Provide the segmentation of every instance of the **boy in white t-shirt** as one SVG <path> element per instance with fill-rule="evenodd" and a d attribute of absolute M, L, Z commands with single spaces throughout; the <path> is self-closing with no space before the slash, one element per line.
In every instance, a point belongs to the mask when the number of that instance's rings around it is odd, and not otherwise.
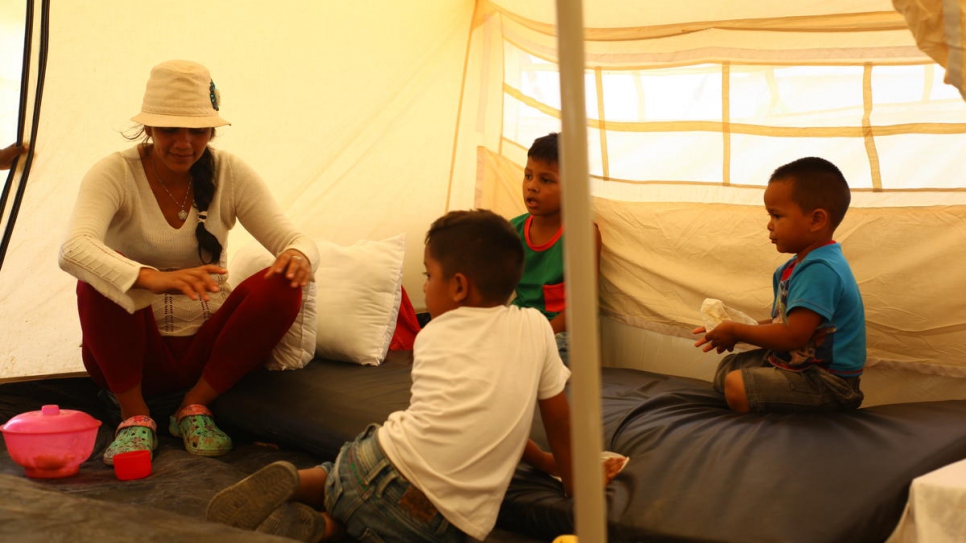
<path fill-rule="evenodd" d="M 502 499 L 521 456 L 532 461 L 538 449 L 528 440 L 535 408 L 538 404 L 553 456 L 551 460 L 567 494 L 571 491 L 569 404 L 563 390 L 571 372 L 561 362 L 549 322 L 538 310 L 505 305 L 520 278 L 524 259 L 521 241 L 509 222 L 488 210 L 453 211 L 434 222 L 426 236 L 424 264 L 426 269 L 425 301 L 432 320 L 417 336 L 414 348 L 411 403 L 406 410 L 392 413 L 382 426 L 372 425 L 341 450 L 335 462 L 299 471 L 287 462 L 275 462 L 215 496 L 208 507 L 207 519 L 312 542 L 348 535 L 361 541 L 374 532 L 382 541 L 464 541 L 466 535 L 482 541 L 494 527 Z"/>

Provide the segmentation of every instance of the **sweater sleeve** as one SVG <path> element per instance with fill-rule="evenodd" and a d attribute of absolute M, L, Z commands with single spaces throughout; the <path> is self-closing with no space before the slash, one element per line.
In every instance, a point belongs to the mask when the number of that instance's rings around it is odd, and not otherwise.
<path fill-rule="evenodd" d="M 89 284 L 106 297 L 116 303 L 130 313 L 149 306 L 155 295 L 147 290 L 132 288 L 143 265 L 125 257 L 105 244 L 105 238 L 108 228 L 128 197 L 124 188 L 131 186 L 130 175 L 126 162 L 120 153 L 115 153 L 95 164 L 83 179 L 68 226 L 67 234 L 59 253 L 59 264 L 61 268 L 81 281 Z"/>
<path fill-rule="evenodd" d="M 274 256 L 278 255 L 288 249 L 295 249 L 303 253 L 309 260 L 313 273 L 318 269 L 320 256 L 316 245 L 313 240 L 296 229 L 276 201 L 260 175 L 239 158 L 226 154 L 224 175 L 232 175 L 234 192 L 235 213 L 239 221 L 252 236 Z"/>

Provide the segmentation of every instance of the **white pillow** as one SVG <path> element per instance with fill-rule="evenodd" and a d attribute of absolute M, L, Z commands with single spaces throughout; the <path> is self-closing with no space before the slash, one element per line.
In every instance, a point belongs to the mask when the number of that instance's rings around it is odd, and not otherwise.
<path fill-rule="evenodd" d="M 400 235 L 379 241 L 361 240 L 350 246 L 341 246 L 325 241 L 317 241 L 321 262 L 316 273 L 317 294 L 316 298 L 317 318 L 316 352 L 320 357 L 369 365 L 378 365 L 385 359 L 395 330 L 401 299 L 402 268 L 405 249 L 405 235 Z"/>
<path fill-rule="evenodd" d="M 292 325 L 272 352 L 271 358 L 264 367 L 271 370 L 292 370 L 301 368 L 314 358 L 316 339 L 316 283 L 310 282 L 303 288 L 301 309 Z M 229 266 L 229 281 L 235 287 L 249 277 L 274 263 L 275 257 L 255 240 L 246 244 L 232 256 Z"/>

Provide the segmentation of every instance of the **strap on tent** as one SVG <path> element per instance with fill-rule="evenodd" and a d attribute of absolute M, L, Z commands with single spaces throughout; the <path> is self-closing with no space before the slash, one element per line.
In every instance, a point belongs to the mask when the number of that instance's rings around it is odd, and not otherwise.
<path fill-rule="evenodd" d="M 29 135 L 30 142 L 23 168 L 18 168 L 19 156 L 15 159 L 10 169 L 0 197 L 0 218 L 6 218 L 2 240 L 0 240 L 0 269 L 12 237 L 13 231 L 25 191 L 33 159 L 39 121 L 48 52 L 49 20 L 49 0 L 42 0 L 41 7 L 37 77 Z M 29 90 L 33 35 L 35 4 L 33 0 L 27 0 L 26 4 L 25 25 L 20 100 L 16 144 L 23 145 L 26 125 L 26 109 Z M 8 214 L 7 205 L 11 190 L 15 183 L 17 188 Z"/>

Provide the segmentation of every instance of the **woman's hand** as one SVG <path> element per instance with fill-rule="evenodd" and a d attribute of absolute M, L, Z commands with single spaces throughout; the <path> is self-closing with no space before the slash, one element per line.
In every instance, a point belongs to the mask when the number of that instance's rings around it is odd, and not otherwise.
<path fill-rule="evenodd" d="M 156 294 L 181 293 L 193 300 L 201 299 L 205 301 L 209 300 L 208 292 L 218 292 L 220 288 L 217 281 L 213 278 L 212 274 L 222 275 L 227 273 L 226 269 L 216 265 L 209 264 L 197 267 L 171 271 L 163 271 L 147 268 L 141 268 L 138 278 L 134 286 L 148 290 Z"/>
<path fill-rule="evenodd" d="M 274 263 L 265 274 L 265 278 L 267 279 L 274 275 L 281 275 L 290 280 L 290 285 L 294 288 L 300 288 L 308 284 L 312 277 L 312 271 L 310 263 L 303 253 L 294 249 L 288 249 L 280 254 Z"/>

